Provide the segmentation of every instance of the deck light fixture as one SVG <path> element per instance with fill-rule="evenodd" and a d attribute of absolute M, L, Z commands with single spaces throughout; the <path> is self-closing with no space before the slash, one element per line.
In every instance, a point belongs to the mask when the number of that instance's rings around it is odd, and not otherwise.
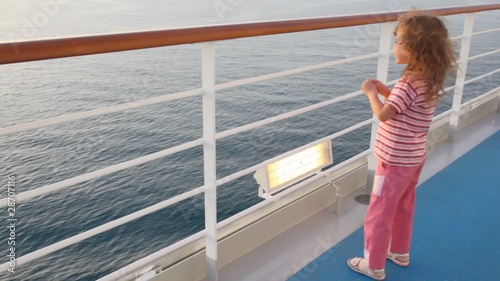
<path fill-rule="evenodd" d="M 283 154 L 283 157 L 278 157 L 276 161 L 262 167 L 255 172 L 254 177 L 259 185 L 259 196 L 265 198 L 295 184 L 295 183 L 316 173 L 324 167 L 333 163 L 331 140 L 330 140 L 305 148 L 297 153 L 290 155 Z"/>

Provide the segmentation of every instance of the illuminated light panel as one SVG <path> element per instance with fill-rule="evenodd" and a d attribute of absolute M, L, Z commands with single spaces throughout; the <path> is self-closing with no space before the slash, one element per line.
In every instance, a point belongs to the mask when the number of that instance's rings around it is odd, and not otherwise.
<path fill-rule="evenodd" d="M 262 168 L 256 171 L 254 177 L 260 186 L 259 195 L 263 195 L 264 192 L 270 194 L 278 191 L 293 184 L 297 181 L 315 173 L 324 167 L 333 163 L 333 160 L 331 146 L 331 141 L 327 141 L 305 149 L 295 154 L 285 157 Z"/>

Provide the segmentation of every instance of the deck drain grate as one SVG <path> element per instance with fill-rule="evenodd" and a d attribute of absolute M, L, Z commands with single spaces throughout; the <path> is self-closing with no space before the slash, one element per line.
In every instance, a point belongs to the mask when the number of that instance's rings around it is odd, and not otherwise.
<path fill-rule="evenodd" d="M 369 205 L 370 199 L 370 194 L 359 194 L 354 197 L 355 201 L 361 204 L 368 205 Z"/>

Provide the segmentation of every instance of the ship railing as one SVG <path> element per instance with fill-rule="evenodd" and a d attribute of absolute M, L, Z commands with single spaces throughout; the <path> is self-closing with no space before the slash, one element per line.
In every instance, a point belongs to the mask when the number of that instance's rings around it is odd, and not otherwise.
<path fill-rule="evenodd" d="M 0 128 L 0 135 L 7 135 L 132 109 L 201 95 L 203 102 L 203 138 L 195 140 L 151 154 L 18 194 L 15 199 L 18 203 L 139 165 L 198 146 L 204 146 L 204 185 L 141 210 L 20 257 L 16 261 L 19 266 L 131 221 L 165 208 L 201 193 L 205 194 L 205 229 L 170 246 L 102 278 L 99 280 L 134 279 L 137 272 L 172 251 L 203 238 L 205 243 L 198 246 L 206 250 L 207 280 L 217 280 L 217 242 L 221 235 L 218 230 L 272 202 L 297 190 L 327 173 L 340 169 L 351 162 L 368 157 L 368 170 L 373 172 L 375 163 L 371 149 L 363 152 L 288 189 L 272 198 L 263 201 L 217 224 L 216 191 L 218 186 L 252 173 L 275 159 L 273 158 L 220 179 L 216 179 L 216 141 L 243 132 L 356 97 L 363 94 L 359 91 L 222 132 L 216 132 L 215 121 L 215 93 L 221 90 L 305 72 L 378 57 L 377 79 L 389 85 L 397 81 L 387 81 L 393 29 L 393 23 L 400 12 L 252 23 L 188 28 L 131 33 L 7 43 L 0 43 L 0 64 L 6 64 L 152 48 L 196 43 L 202 45 L 202 88 L 86 111 L 63 115 L 57 117 Z M 354 26 L 380 23 L 381 29 L 379 52 L 269 74 L 215 85 L 215 42 L 224 40 Z M 447 91 L 455 90 L 451 109 L 435 117 L 434 122 L 446 119 L 450 141 L 452 141 L 459 125 L 461 109 L 471 107 L 486 96 L 498 95 L 500 87 L 466 103 L 462 103 L 463 90 L 464 86 L 498 73 L 500 68 L 469 80 L 464 80 L 468 61 L 499 53 L 500 49 L 469 57 L 471 36 L 500 31 L 500 27 L 473 33 L 474 13 L 500 9 L 500 4 L 492 4 L 427 10 L 438 16 L 466 14 L 463 34 L 452 39 L 461 41 L 459 66 L 455 85 L 448 87 Z M 371 147 L 373 147 L 374 135 L 378 122 L 374 117 L 313 142 L 319 143 L 325 140 L 332 140 L 367 125 L 372 125 Z M 8 206 L 9 198 L 0 198 L 0 207 Z M 0 270 L 7 270 L 9 262 L 0 265 Z M 285 154 L 290 155 L 303 149 L 299 147 Z"/>

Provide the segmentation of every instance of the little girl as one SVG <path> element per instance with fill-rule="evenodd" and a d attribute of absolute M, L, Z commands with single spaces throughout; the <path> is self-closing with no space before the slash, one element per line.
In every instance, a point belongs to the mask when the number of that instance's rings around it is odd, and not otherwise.
<path fill-rule="evenodd" d="M 415 198 L 415 189 L 426 157 L 426 138 L 434 114 L 436 102 L 443 87 L 446 76 L 455 66 L 455 55 L 445 26 L 439 18 L 424 14 L 416 9 L 400 16 L 395 32 L 394 54 L 396 63 L 407 65 L 392 91 L 378 80 L 365 80 L 360 87 L 369 99 L 374 115 L 381 121 L 375 139 L 374 153 L 378 160 L 371 197 L 364 224 L 365 237 L 364 258 L 350 258 L 347 265 L 353 270 L 377 280 L 385 280 L 385 260 L 389 259 L 399 266 L 408 266 Z M 386 102 L 382 103 L 376 94 L 386 96 Z"/>

